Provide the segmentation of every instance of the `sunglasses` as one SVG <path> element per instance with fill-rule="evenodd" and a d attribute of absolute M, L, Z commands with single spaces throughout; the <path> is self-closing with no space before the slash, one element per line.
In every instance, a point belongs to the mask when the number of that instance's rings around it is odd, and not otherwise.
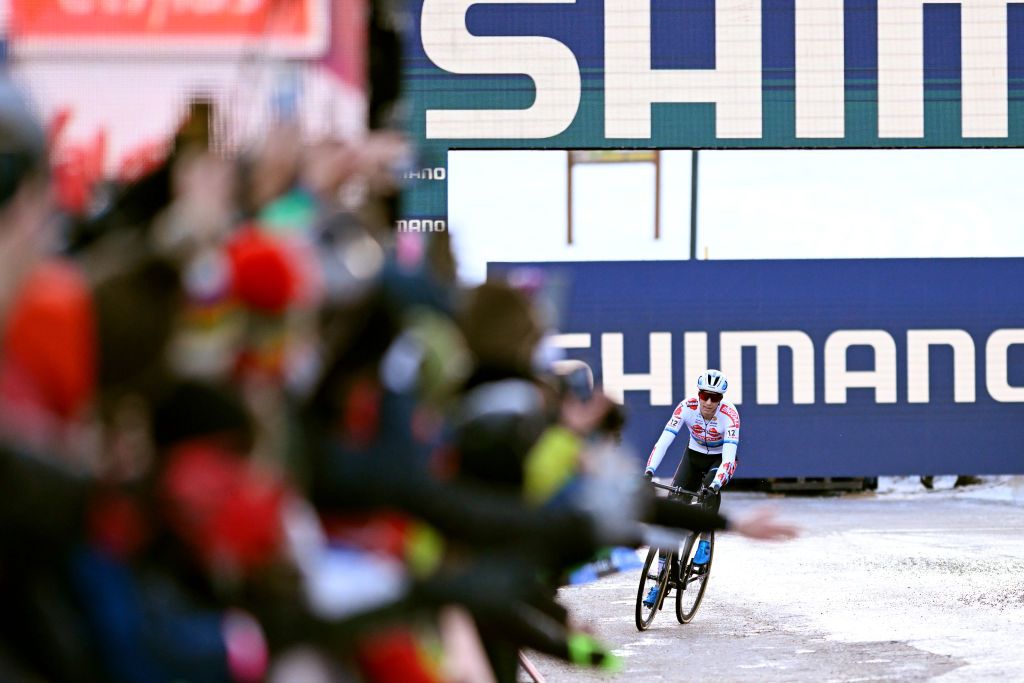
<path fill-rule="evenodd" d="M 703 391 L 699 391 L 698 395 L 701 400 L 710 400 L 715 403 L 722 401 L 724 395 L 720 394 L 707 392 Z"/>

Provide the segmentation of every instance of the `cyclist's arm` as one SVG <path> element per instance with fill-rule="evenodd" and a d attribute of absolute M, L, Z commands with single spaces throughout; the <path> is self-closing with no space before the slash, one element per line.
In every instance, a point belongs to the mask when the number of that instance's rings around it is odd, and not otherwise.
<path fill-rule="evenodd" d="M 725 429 L 724 441 L 722 453 L 722 461 L 715 474 L 712 484 L 713 488 L 720 489 L 732 478 L 736 465 L 736 457 L 739 441 L 739 417 L 735 410 L 731 408 L 723 411 L 731 422 Z"/>
<path fill-rule="evenodd" d="M 666 425 L 662 433 L 651 452 L 648 459 L 645 471 L 653 473 L 660 464 L 679 431 L 683 421 L 681 416 L 684 404 L 680 403 L 675 410 Z"/>
<path fill-rule="evenodd" d="M 731 478 L 735 470 L 736 456 L 738 445 L 736 442 L 726 442 L 723 447 L 722 457 L 722 461 L 716 472 L 714 479 L 711 487 L 721 489 Z"/>

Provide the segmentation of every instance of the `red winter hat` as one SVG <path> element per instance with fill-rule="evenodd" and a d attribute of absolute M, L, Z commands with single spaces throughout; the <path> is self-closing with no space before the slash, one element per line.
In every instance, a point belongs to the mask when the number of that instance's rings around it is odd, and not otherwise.
<path fill-rule="evenodd" d="M 236 234 L 227 247 L 232 269 L 234 295 L 244 304 L 259 311 L 277 314 L 283 312 L 295 299 L 299 286 L 299 277 L 292 256 L 283 242 L 252 227 L 247 227 Z"/>
<path fill-rule="evenodd" d="M 94 307 L 90 291 L 84 277 L 71 265 L 56 261 L 43 264 L 34 270 L 23 284 L 15 300 L 3 334 L 3 357 L 7 371 L 29 386 L 22 387 L 39 402 L 41 407 L 64 419 L 75 418 L 94 396 L 96 377 L 96 336 Z"/>
<path fill-rule="evenodd" d="M 267 563 L 277 555 L 282 541 L 281 512 L 287 496 L 286 488 L 277 477 L 252 465 L 236 453 L 203 441 L 193 441 L 174 448 L 168 455 L 168 464 L 160 481 L 159 488 L 167 520 L 173 531 L 197 552 L 206 565 L 215 567 L 227 565 L 240 570 L 252 569 Z"/>

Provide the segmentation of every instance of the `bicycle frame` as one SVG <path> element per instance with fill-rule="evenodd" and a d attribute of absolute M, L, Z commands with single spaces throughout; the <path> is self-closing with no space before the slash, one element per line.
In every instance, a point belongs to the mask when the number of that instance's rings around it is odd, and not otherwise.
<path fill-rule="evenodd" d="M 648 558 L 645 564 L 637 597 L 636 620 L 638 630 L 645 631 L 650 626 L 657 612 L 661 610 L 669 592 L 676 589 L 676 615 L 679 622 L 684 624 L 690 622 L 698 609 L 703 596 L 710 570 L 710 557 L 700 577 L 694 580 L 694 569 L 688 562 L 688 558 L 701 536 L 700 532 L 692 532 L 677 549 L 660 548 L 653 545 L 648 552 Z M 658 561 L 664 553 L 666 575 L 659 589 L 657 603 L 649 608 L 651 612 L 644 614 L 642 603 L 647 580 L 655 578 L 649 574 L 652 563 Z M 672 497 L 690 496 L 690 504 L 703 506 L 710 493 L 706 488 L 694 492 L 677 486 L 664 485 L 653 481 L 649 483 L 654 487 L 668 491 Z M 688 608 L 683 607 L 684 591 L 695 581 L 699 581 L 694 605 Z M 714 536 L 712 531 L 710 538 L 713 553 Z"/>

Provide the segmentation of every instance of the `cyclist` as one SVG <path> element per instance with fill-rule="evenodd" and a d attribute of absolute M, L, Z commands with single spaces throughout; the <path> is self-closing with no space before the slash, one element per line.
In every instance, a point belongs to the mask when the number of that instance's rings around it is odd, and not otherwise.
<path fill-rule="evenodd" d="M 707 509 L 717 513 L 721 502 L 719 491 L 731 478 L 735 470 L 740 427 L 740 418 L 735 406 L 723 400 L 728 384 L 724 375 L 717 369 L 708 369 L 697 378 L 698 395 L 689 397 L 678 404 L 649 456 L 644 477 L 650 480 L 676 436 L 684 429 L 690 434 L 688 446 L 674 474 L 672 485 L 695 491 L 699 486 L 707 487 L 711 494 L 706 500 Z M 693 562 L 696 567 L 705 566 L 710 558 L 710 532 L 703 532 Z M 658 587 L 653 587 L 644 602 L 649 606 L 656 604 Z"/>

